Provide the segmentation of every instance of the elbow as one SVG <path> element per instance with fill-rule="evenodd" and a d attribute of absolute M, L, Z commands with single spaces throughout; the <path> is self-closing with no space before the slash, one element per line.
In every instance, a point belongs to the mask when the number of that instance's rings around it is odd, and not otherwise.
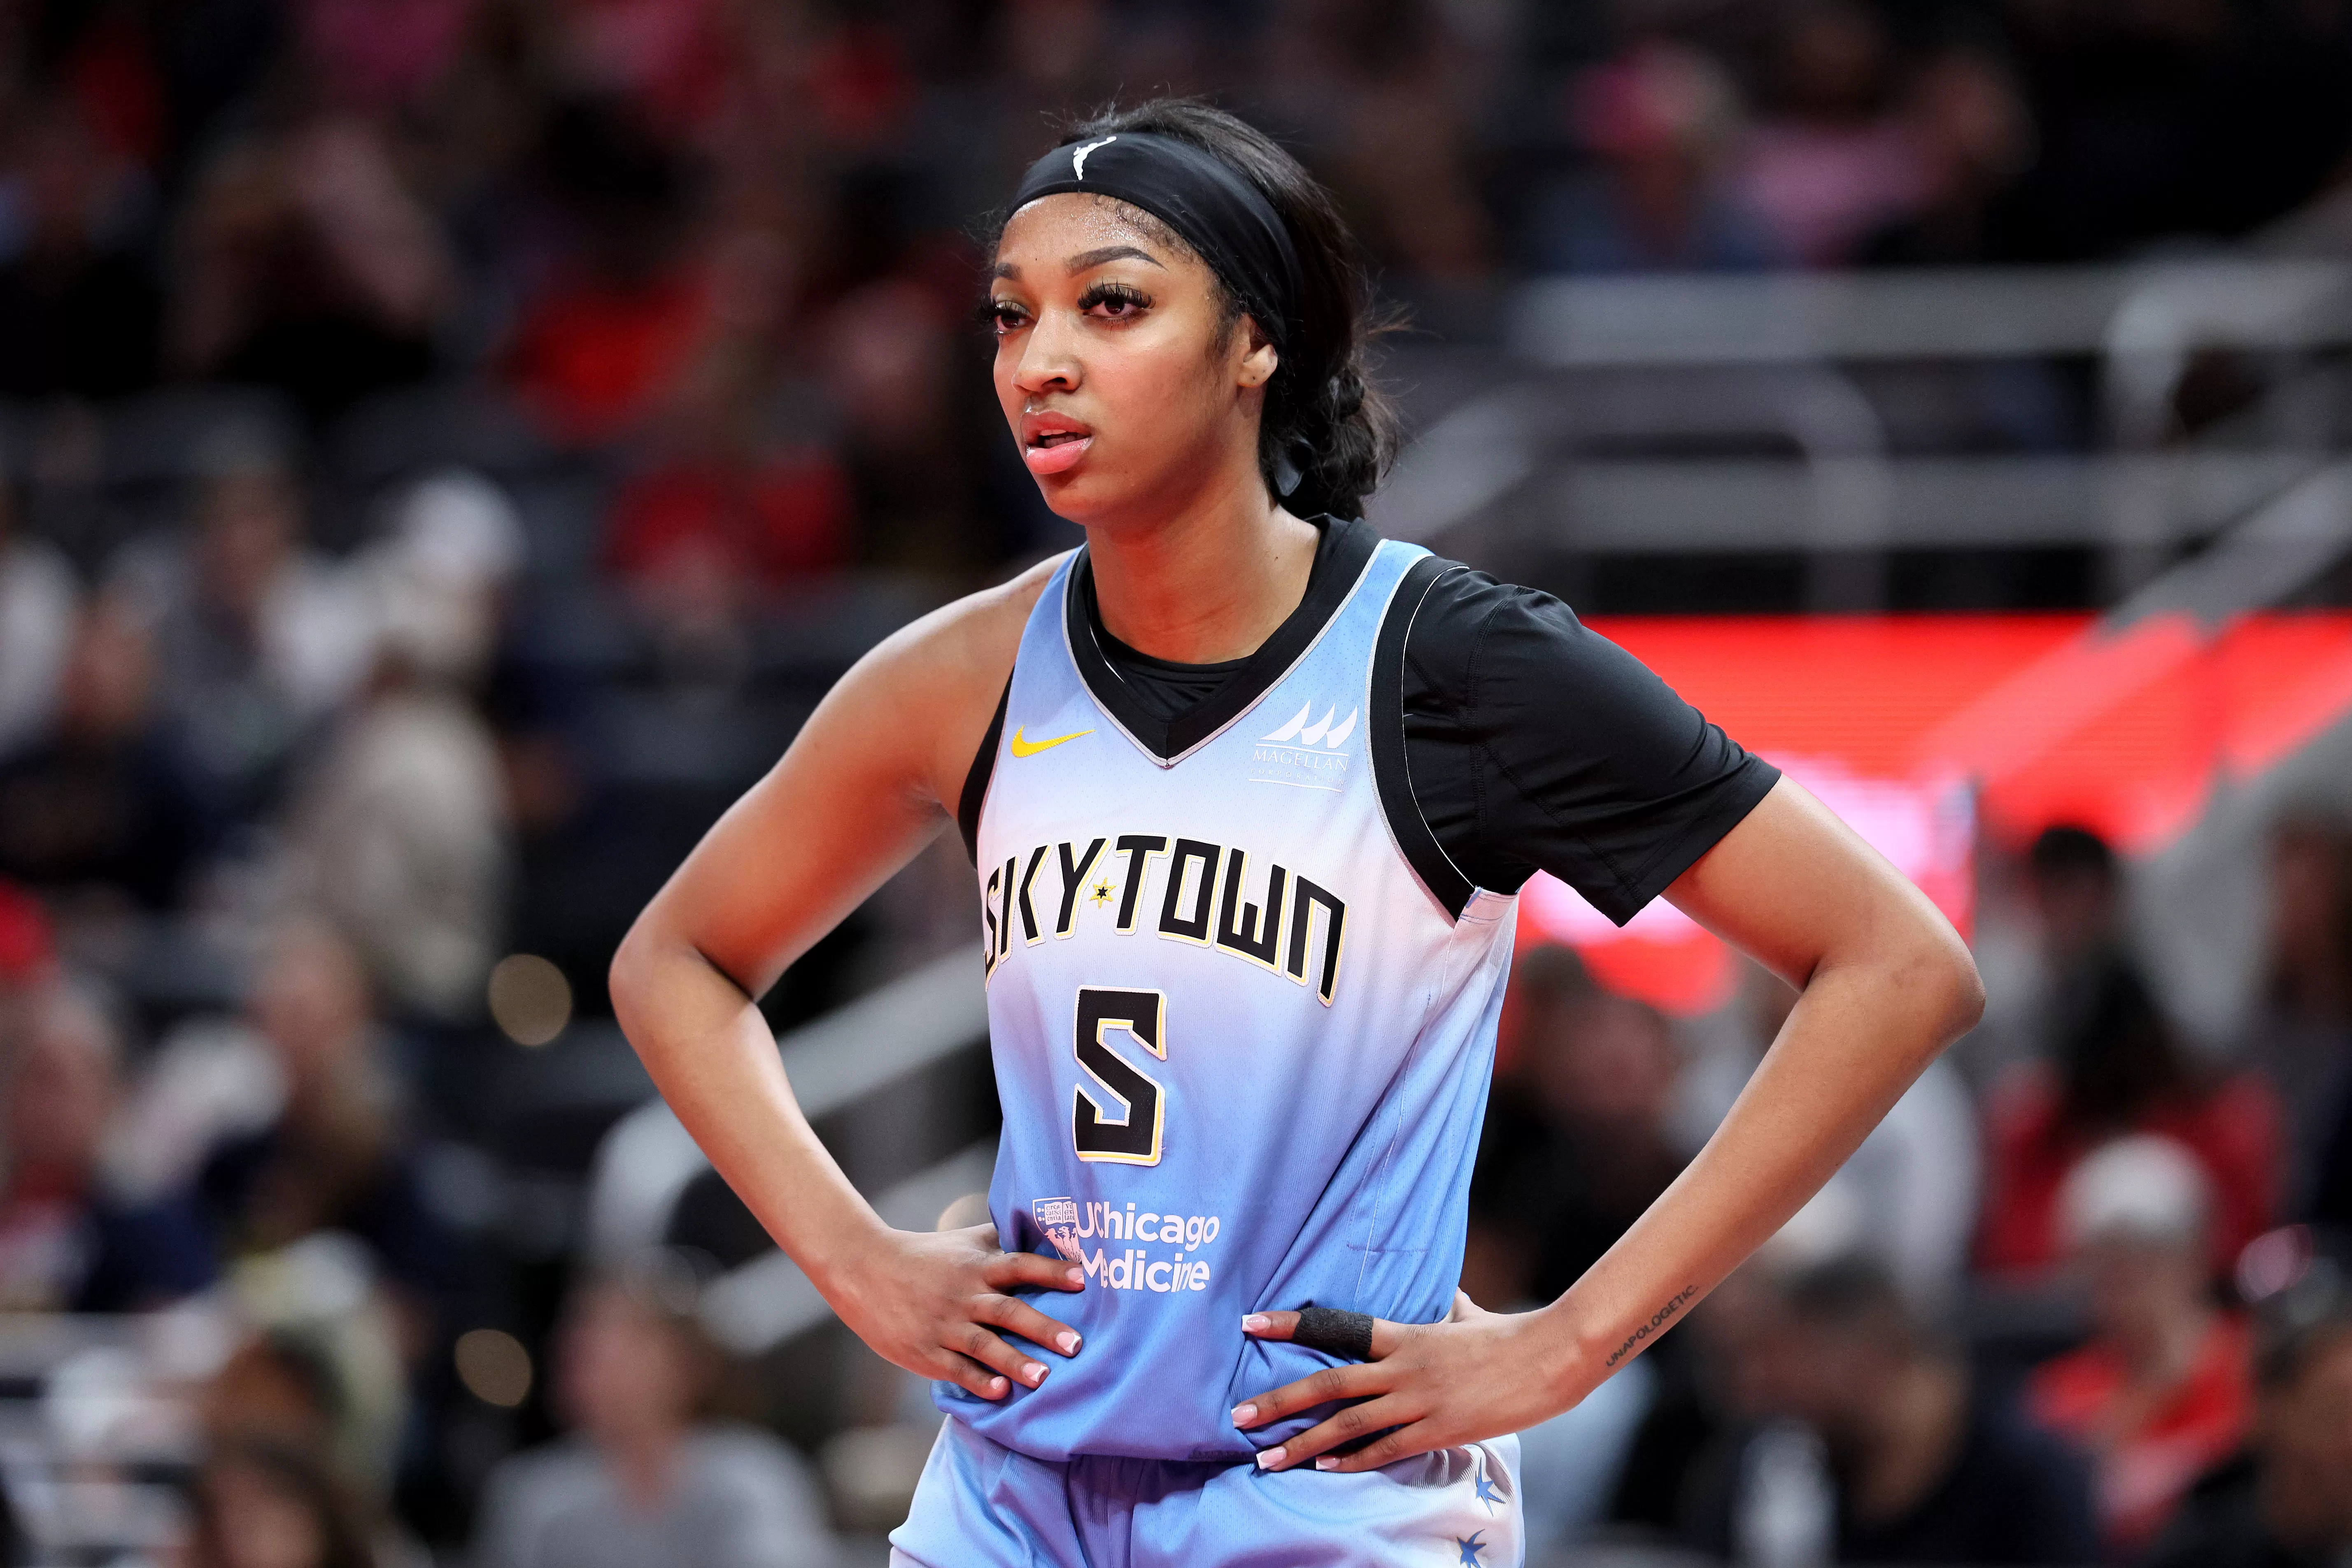
<path fill-rule="evenodd" d="M 1981 1020 L 1986 1007 L 1986 994 L 1983 981 L 1971 954 L 1963 943 L 1959 949 L 1956 959 L 1952 1010 L 1948 1020 L 1949 1038 L 1956 1039 L 1975 1028 Z"/>
<path fill-rule="evenodd" d="M 1981 1018 L 1986 1005 L 1984 984 L 1972 955 L 1955 930 L 1943 925 L 1930 952 L 1924 953 L 1913 970 L 1926 1011 L 1932 1019 L 1935 1048 L 1939 1051 L 1975 1027 Z"/>
<path fill-rule="evenodd" d="M 607 969 L 608 990 L 615 1018 L 625 1035 L 635 1036 L 629 1026 L 638 998 L 650 981 L 653 940 L 646 929 L 646 921 L 642 914 L 617 945 Z"/>

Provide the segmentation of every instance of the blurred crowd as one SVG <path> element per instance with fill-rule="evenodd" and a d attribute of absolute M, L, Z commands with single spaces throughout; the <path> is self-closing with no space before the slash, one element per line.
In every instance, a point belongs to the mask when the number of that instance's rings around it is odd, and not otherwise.
<path fill-rule="evenodd" d="M 2000 1004 L 1986 1025 L 1928 1069 L 1823 1191 L 1675 1333 L 1572 1413 L 1525 1436 L 1530 1518 L 1544 1539 L 1660 1541 L 1744 1563 L 2284 1564 L 2337 1563 L 2352 1539 L 2352 822 L 2312 811 L 2282 817 L 2271 833 L 2266 984 L 2233 1039 L 2190 1042 L 2156 998 L 2125 919 L 2125 868 L 2088 829 L 2047 828 L 2016 867 L 2014 920 L 2032 938 L 2027 963 L 1993 974 Z M 1794 990 L 1756 968 L 1738 1005 L 1692 1026 L 1602 987 L 1567 949 L 1536 949 L 1517 970 L 1475 1186 L 1465 1288 L 1481 1302 L 1535 1304 L 1564 1290 L 1684 1168 L 1799 1004 Z"/>
<path fill-rule="evenodd" d="M 603 964 L 627 920 L 723 804 L 763 769 L 845 663 L 917 611 L 1067 540 L 996 428 L 972 308 L 974 233 L 1063 114 L 1144 90 L 1209 91 L 1278 132 L 1343 195 L 1392 294 L 1442 327 L 1535 274 L 2101 259 L 2235 240 L 2328 205 L 2352 158 L 2352 8 L 2331 0 L 1629 0 L 1572 7 L 1520 0 L 0 0 L 0 1312 L 201 1310 L 169 1356 L 201 1425 L 179 1558 L 195 1568 L 822 1563 L 892 1448 L 815 1476 L 824 1421 L 725 1361 L 698 1326 L 709 1258 L 679 1251 L 588 1260 L 572 1201 L 598 1138 L 645 1088 L 604 1019 Z M 2289 1563 L 2351 1542 L 2352 1348 L 2330 1228 L 2352 1222 L 2352 837 L 2317 815 L 2276 830 L 2271 985 L 2237 1040 L 2190 1047 L 2167 1019 L 2122 933 L 2115 858 L 2079 830 L 2046 836 L 2022 873 L 2042 957 L 1995 1022 L 1927 1077 L 1759 1265 L 1573 1415 L 1528 1436 L 1528 1497 L 1549 1542 L 1610 1534 L 1790 1564 L 1813 1560 Z M 1796 998 L 1759 974 L 1733 1011 L 1696 1030 L 1604 990 L 1562 951 L 1522 963 L 1479 1177 L 1467 1282 L 1495 1307 L 1556 1295 L 1668 1184 L 1721 1115 Z M 971 936 L 969 876 L 950 836 L 769 999 L 784 1026 Z M 904 1390 L 827 1395 L 887 1425 Z"/>

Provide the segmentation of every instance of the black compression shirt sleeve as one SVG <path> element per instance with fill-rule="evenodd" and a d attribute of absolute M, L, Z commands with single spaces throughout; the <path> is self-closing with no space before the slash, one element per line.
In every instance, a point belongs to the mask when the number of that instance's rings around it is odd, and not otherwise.
<path fill-rule="evenodd" d="M 1406 759 L 1413 797 L 1439 844 L 1471 883 L 1497 891 L 1514 891 L 1538 868 L 1551 872 L 1622 925 L 1748 814 L 1779 778 L 1778 770 L 1742 749 L 1633 657 L 1585 626 L 1560 600 L 1460 569 L 1435 581 L 1410 627 L 1402 671 Z"/>

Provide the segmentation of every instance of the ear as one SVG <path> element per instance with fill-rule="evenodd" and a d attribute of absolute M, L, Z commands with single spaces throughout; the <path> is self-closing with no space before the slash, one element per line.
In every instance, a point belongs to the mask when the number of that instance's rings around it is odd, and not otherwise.
<path fill-rule="evenodd" d="M 1235 370 L 1237 382 L 1244 388 L 1264 387 L 1279 368 L 1279 354 L 1251 318 L 1244 317 L 1247 346 Z"/>

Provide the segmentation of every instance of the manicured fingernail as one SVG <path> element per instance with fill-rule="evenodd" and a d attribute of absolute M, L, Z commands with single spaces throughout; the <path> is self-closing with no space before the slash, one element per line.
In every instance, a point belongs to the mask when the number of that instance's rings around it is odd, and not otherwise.
<path fill-rule="evenodd" d="M 1261 1331 L 1270 1327 L 1270 1321 L 1265 1314 L 1257 1313 L 1245 1314 L 1242 1321 L 1242 1325 L 1245 1331 Z"/>
<path fill-rule="evenodd" d="M 1080 1337 L 1074 1331 L 1064 1331 L 1056 1338 L 1056 1344 L 1065 1354 L 1074 1354 L 1080 1346 Z"/>
<path fill-rule="evenodd" d="M 1002 1376 L 990 1378 L 987 1387 L 992 1395 L 1004 1393 L 1009 1386 L 1007 1380 Z"/>
<path fill-rule="evenodd" d="M 1083 1268 L 1074 1268 L 1066 1271 L 1066 1279 L 1068 1283 L 1074 1286 L 1082 1286 L 1084 1279 Z"/>
<path fill-rule="evenodd" d="M 1314 1466 L 1318 1470 L 1328 1471 L 1337 1468 L 1339 1461 L 1335 1458 L 1327 1456 L 1318 1458 L 1314 1462 Z"/>
<path fill-rule="evenodd" d="M 1258 1413 L 1257 1408 L 1254 1403 L 1244 1403 L 1234 1408 L 1231 1418 L 1237 1426 L 1248 1425 L 1256 1419 Z"/>
<path fill-rule="evenodd" d="M 1280 1446 L 1259 1452 L 1256 1457 L 1256 1463 L 1259 1468 L 1270 1468 L 1281 1463 L 1286 1457 L 1286 1449 Z"/>
<path fill-rule="evenodd" d="M 1047 1373 L 1047 1368 L 1042 1363 L 1032 1362 L 1024 1365 L 1023 1378 L 1033 1386 L 1041 1384 Z"/>

